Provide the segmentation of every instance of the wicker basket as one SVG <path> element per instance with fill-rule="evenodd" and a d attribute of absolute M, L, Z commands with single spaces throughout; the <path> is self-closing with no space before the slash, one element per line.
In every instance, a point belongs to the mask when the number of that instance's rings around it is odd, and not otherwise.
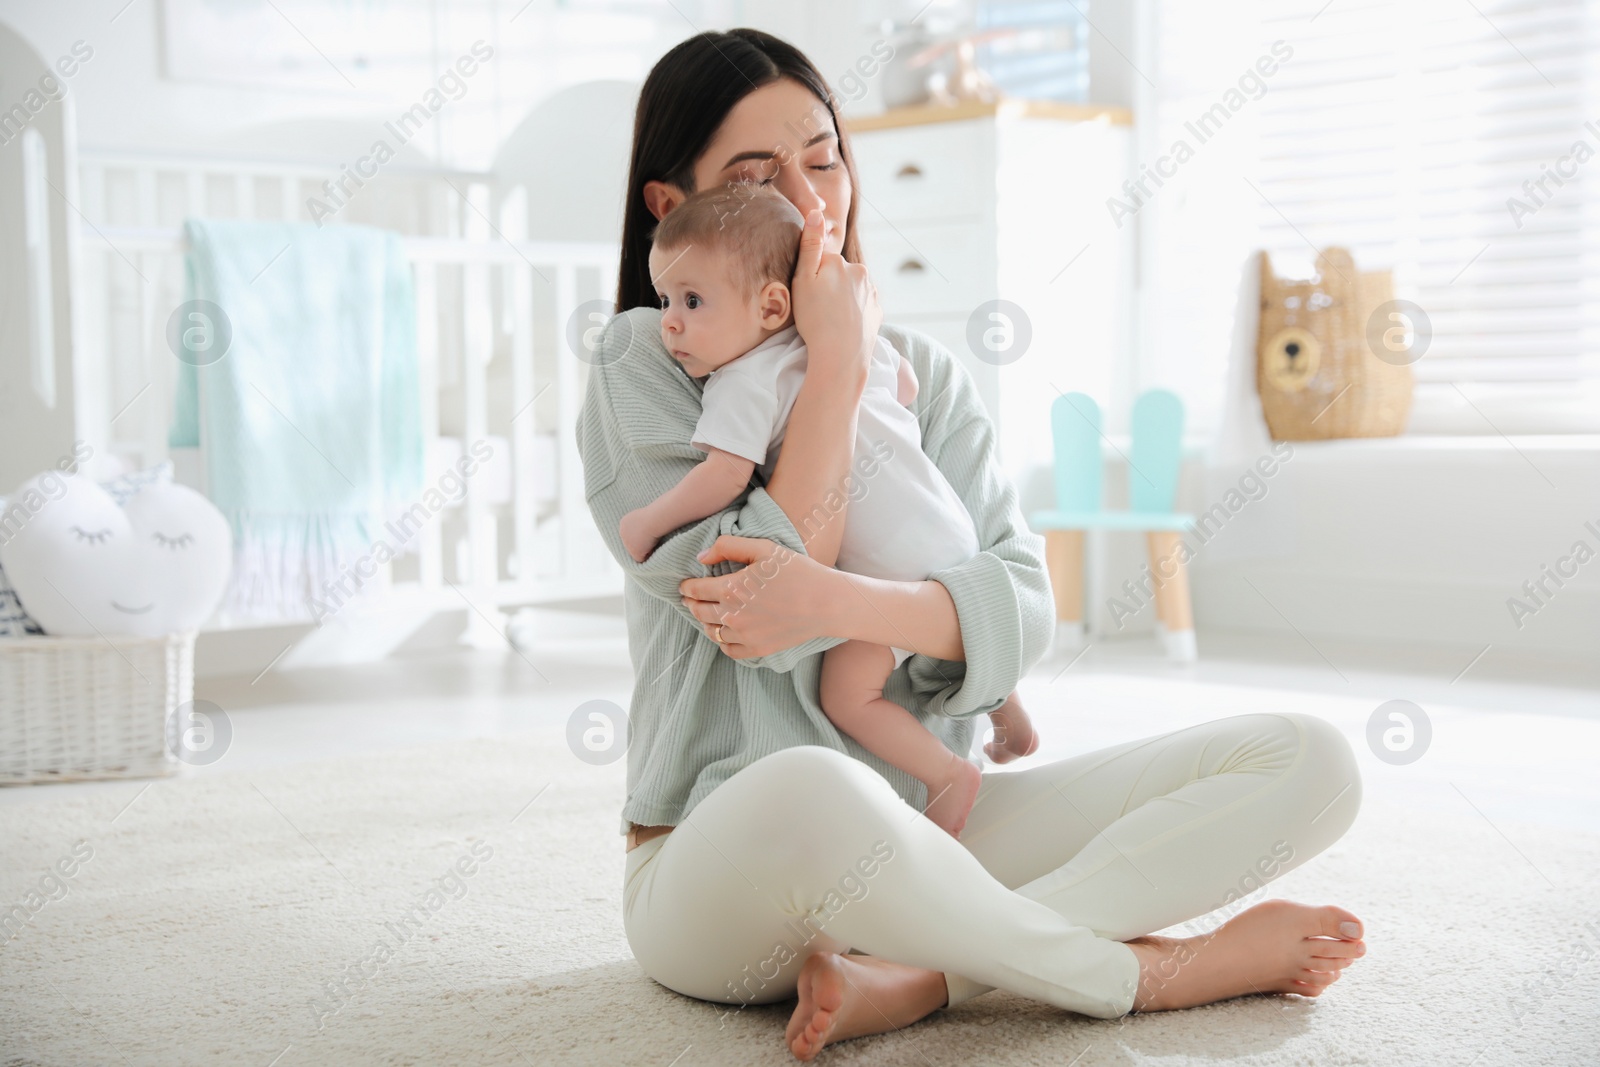
<path fill-rule="evenodd" d="M 1367 338 L 1369 321 L 1381 306 L 1394 299 L 1390 272 L 1359 273 L 1348 250 L 1328 247 L 1317 257 L 1317 277 L 1306 281 L 1275 278 L 1267 253 L 1260 253 L 1261 313 L 1258 334 L 1257 385 L 1268 427 L 1274 440 L 1317 440 L 1339 438 L 1393 436 L 1403 432 L 1412 403 L 1413 374 L 1403 357 L 1395 363 L 1376 357 Z"/>
<path fill-rule="evenodd" d="M 170 775 L 179 768 L 167 735 L 172 712 L 192 700 L 194 631 L 159 638 L 29 637 L 0 640 L 0 784 L 10 784 Z"/>

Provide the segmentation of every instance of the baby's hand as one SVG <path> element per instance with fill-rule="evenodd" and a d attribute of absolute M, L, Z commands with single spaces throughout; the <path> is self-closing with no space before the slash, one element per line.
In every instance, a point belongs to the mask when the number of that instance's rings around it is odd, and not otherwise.
<path fill-rule="evenodd" d="M 641 508 L 625 513 L 620 522 L 620 534 L 626 549 L 634 560 L 641 563 L 646 560 L 659 540 L 657 536 L 648 529 L 645 509 Z"/>

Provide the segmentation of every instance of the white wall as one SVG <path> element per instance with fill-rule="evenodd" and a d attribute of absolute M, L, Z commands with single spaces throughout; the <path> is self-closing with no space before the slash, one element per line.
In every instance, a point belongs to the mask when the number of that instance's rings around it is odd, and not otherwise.
<path fill-rule="evenodd" d="M 67 53 L 75 41 L 84 40 L 94 55 L 66 85 L 78 101 L 80 142 L 87 148 L 204 153 L 218 146 L 247 153 L 252 145 L 248 130 L 292 121 L 366 118 L 378 125 L 418 99 L 450 64 L 480 39 L 495 49 L 495 58 L 469 79 L 467 94 L 444 107 L 416 143 L 431 159 L 464 168 L 484 167 L 529 107 L 567 86 L 608 78 L 640 82 L 663 51 L 699 30 L 749 25 L 783 36 L 801 47 L 831 79 L 839 77 L 864 50 L 879 10 L 896 5 L 829 0 L 801 5 L 776 1 L 680 0 L 651 12 L 645 5 L 629 5 L 620 12 L 574 10 L 549 0 L 472 0 L 398 3 L 372 21 L 385 35 L 362 67 L 338 50 L 336 34 L 316 21 L 358 19 L 357 9 L 310 0 L 278 0 L 276 6 L 294 25 L 273 14 L 274 5 L 237 5 L 244 10 L 283 21 L 274 39 L 300 46 L 303 63 L 288 86 L 170 80 L 163 64 L 165 0 L 100 0 L 92 4 L 37 3 L 32 0 L 0 0 L 0 16 L 49 59 Z M 359 140 L 350 145 L 311 143 L 304 147 L 313 158 L 368 146 Z M 316 54 L 319 31 L 329 60 Z"/>
<path fill-rule="evenodd" d="M 1270 447 L 1219 464 L 1195 452 L 1184 464 L 1177 507 L 1196 515 L 1231 503 L 1230 515 L 1209 525 L 1206 541 L 1192 535 L 1191 583 L 1202 657 L 1208 629 L 1231 628 L 1339 641 L 1452 646 L 1463 666 L 1487 645 L 1486 659 L 1512 653 L 1591 662 L 1600 651 L 1600 438 L 1548 437 L 1452 438 L 1294 443 L 1287 458 L 1275 457 L 1271 476 L 1240 484 Z M 1155 614 L 1123 590 L 1123 582 L 1144 580 L 1146 559 L 1142 535 L 1111 533 L 1092 538 L 1088 602 L 1091 625 L 1102 637 L 1150 633 Z M 1048 468 L 1040 466 L 1021 483 L 1024 509 L 1050 506 Z M 1113 506 L 1126 502 L 1126 465 L 1108 452 L 1106 497 Z M 1573 556 L 1580 540 L 1595 557 L 1582 565 Z M 1543 568 L 1577 573 L 1557 586 Z M 1534 601 L 1522 586 L 1542 580 L 1546 589 Z M 1513 612 L 1507 602 L 1514 597 L 1535 610 Z"/>
<path fill-rule="evenodd" d="M 117 151 L 348 163 L 367 153 L 388 122 L 417 102 L 451 64 L 481 40 L 494 52 L 465 83 L 464 94 L 447 102 L 405 147 L 401 158 L 476 170 L 490 167 L 530 113 L 541 111 L 515 146 L 513 168 L 534 190 L 536 207 L 528 230 L 535 239 L 613 239 L 620 227 L 621 199 L 636 90 L 659 55 L 696 31 L 751 25 L 793 41 L 835 82 L 868 51 L 881 17 L 904 6 L 885 1 L 826 0 L 800 5 L 778 1 L 678 0 L 672 5 L 632 5 L 619 12 L 572 10 L 551 0 L 411 0 L 379 14 L 311 0 L 281 0 L 275 5 L 234 5 L 245 14 L 237 32 L 259 36 L 256 55 L 279 49 L 301 64 L 279 84 L 173 79 L 166 61 L 166 22 L 176 8 L 166 0 L 105 0 L 92 6 L 0 0 L 0 20 L 12 26 L 49 61 L 82 40 L 93 55 L 65 85 L 76 106 L 80 147 L 89 152 Z M 846 108 L 853 113 L 882 109 L 874 78 Z M 0 71 L 0 109 L 15 103 L 26 86 L 12 86 Z M 358 58 L 341 49 L 365 44 L 369 53 Z M 554 140 L 530 146 L 531 129 Z"/>
<path fill-rule="evenodd" d="M 1592 659 L 1600 649 L 1600 523 L 1600 440 L 1522 437 L 1514 448 L 1494 438 L 1433 442 L 1338 442 L 1297 445 L 1263 497 L 1238 514 L 1195 562 L 1195 593 L 1200 623 L 1328 634 L 1392 642 L 1450 643 L 1473 649 L 1566 652 Z M 1597 558 L 1585 565 L 1565 564 L 1577 574 L 1559 587 L 1547 580 L 1542 606 L 1522 590 L 1525 582 L 1538 580 L 1581 540 Z M 1214 486 L 1190 495 L 1196 509 L 1220 499 Z M 1518 619 L 1507 605 L 1513 596 L 1537 610 Z"/>

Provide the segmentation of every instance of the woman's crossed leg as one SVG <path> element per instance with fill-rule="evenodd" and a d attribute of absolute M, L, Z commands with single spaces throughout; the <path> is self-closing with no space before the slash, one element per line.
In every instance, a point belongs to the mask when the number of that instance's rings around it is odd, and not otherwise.
<path fill-rule="evenodd" d="M 1361 790 L 1349 744 L 1321 720 L 1299 715 L 1253 715 L 1224 719 L 1014 773 L 989 773 L 960 843 L 907 806 L 871 768 L 827 748 L 793 748 L 758 760 L 713 791 L 674 833 L 639 846 L 629 855 L 624 918 L 635 955 L 655 980 L 686 994 L 739 1007 L 800 996 L 787 1038 L 796 1055 L 809 1059 L 828 1041 L 888 1029 L 997 987 L 1096 1017 L 1195 1004 L 1256 991 L 1316 994 L 1362 951 L 1358 919 L 1343 910 L 1270 902 L 1237 915 L 1214 934 L 1188 939 L 1149 938 L 1150 932 L 1225 906 L 1336 841 L 1353 820 Z"/>

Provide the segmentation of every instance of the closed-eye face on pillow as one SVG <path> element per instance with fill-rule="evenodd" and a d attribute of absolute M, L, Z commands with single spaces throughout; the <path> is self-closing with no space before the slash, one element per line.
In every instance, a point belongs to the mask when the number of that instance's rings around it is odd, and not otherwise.
<path fill-rule="evenodd" d="M 226 586 L 231 562 L 231 532 L 225 518 L 206 498 L 185 486 L 158 482 L 140 488 L 122 508 L 93 481 L 81 475 L 64 476 L 51 472 L 26 481 L 10 499 L 0 559 L 22 604 L 48 635 L 122 634 L 152 637 L 197 627 L 212 614 Z"/>

